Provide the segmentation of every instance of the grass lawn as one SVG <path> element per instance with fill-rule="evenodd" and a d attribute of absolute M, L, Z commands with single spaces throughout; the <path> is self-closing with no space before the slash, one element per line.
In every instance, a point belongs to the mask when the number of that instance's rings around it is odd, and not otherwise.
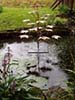
<path fill-rule="evenodd" d="M 14 8 L 9 7 L 5 7 L 4 6 L 3 11 L 4 12 L 0 13 L 0 31 L 6 30 L 10 30 L 23 27 L 26 27 L 25 23 L 23 23 L 23 20 L 26 19 L 31 19 L 33 22 L 34 18 L 31 16 L 33 15 L 31 15 L 27 12 L 34 10 L 31 8 L 16 8 L 12 7 Z M 43 8 L 39 8 L 39 10 L 40 16 L 45 15 L 43 14 L 50 13 L 50 14 L 54 13 L 50 8 L 44 7 Z"/>

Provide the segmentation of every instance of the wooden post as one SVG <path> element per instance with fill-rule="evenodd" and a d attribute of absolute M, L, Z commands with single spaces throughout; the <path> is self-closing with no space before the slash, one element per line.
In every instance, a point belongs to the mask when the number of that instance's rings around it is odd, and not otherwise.
<path fill-rule="evenodd" d="M 68 6 L 68 4 L 69 0 L 64 0 L 64 4 Z"/>
<path fill-rule="evenodd" d="M 56 7 L 62 3 L 62 5 L 64 0 L 56 0 L 51 6 L 52 9 L 55 9 Z"/>
<path fill-rule="evenodd" d="M 64 0 L 62 0 L 62 6 L 64 4 Z"/>
<path fill-rule="evenodd" d="M 69 0 L 71 1 L 70 3 L 70 5 L 71 3 L 70 8 L 72 12 L 74 4 L 75 1 L 73 0 Z"/>
<path fill-rule="evenodd" d="M 74 7 L 75 0 L 55 0 L 55 1 L 51 6 L 51 8 L 55 9 L 56 7 L 62 3 L 63 4 L 69 7 L 71 11 L 72 9 L 73 11 L 73 5 Z"/>
<path fill-rule="evenodd" d="M 51 8 L 56 4 L 59 0 L 56 0 L 51 6 Z"/>
<path fill-rule="evenodd" d="M 55 4 L 57 5 L 54 5 L 53 9 L 54 9 L 63 2 L 61 0 L 57 0 L 59 1 Z"/>

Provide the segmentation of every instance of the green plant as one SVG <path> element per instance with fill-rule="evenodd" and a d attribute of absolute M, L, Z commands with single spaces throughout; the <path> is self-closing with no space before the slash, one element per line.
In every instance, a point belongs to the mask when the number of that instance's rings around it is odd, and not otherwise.
<path fill-rule="evenodd" d="M 65 5 L 61 5 L 59 8 L 59 12 L 63 14 L 67 14 L 69 10 L 69 8 Z"/>
<path fill-rule="evenodd" d="M 33 95 L 32 94 L 30 91 L 33 87 L 34 86 L 29 85 L 34 82 L 36 82 L 32 79 L 28 80 L 27 77 L 29 76 L 22 76 L 24 77 L 21 76 L 17 78 L 17 76 L 14 76 L 12 72 L 10 70 L 11 65 L 13 65 L 14 67 L 15 63 L 15 62 L 11 64 L 10 65 L 11 56 L 10 49 L 8 46 L 8 51 L 4 57 L 4 61 L 2 67 L 3 67 L 3 71 L 2 69 L 0 69 L 1 77 L 2 75 L 0 82 L 0 100 L 14 100 L 12 99 L 17 100 L 41 100 L 40 96 L 36 95 L 37 96 Z M 40 89 L 39 90 L 40 92 Z"/>
<path fill-rule="evenodd" d="M 61 67 L 64 68 L 62 69 L 66 71 L 68 75 L 68 79 L 67 84 L 68 87 L 66 89 L 67 93 L 66 97 L 67 95 L 68 100 L 75 100 L 75 44 L 74 46 L 75 42 L 75 36 L 73 35 L 68 36 L 66 39 L 65 37 L 65 42 L 63 38 L 63 42 L 64 41 L 61 45 L 61 49 L 62 51 L 59 56 L 60 56 L 61 60 L 60 65 L 61 63 Z"/>
<path fill-rule="evenodd" d="M 34 17 L 34 22 L 31 22 L 30 19 L 28 19 L 24 20 L 25 24 L 26 22 L 28 26 L 33 27 L 35 27 L 33 28 L 37 27 L 37 29 L 42 26 L 46 26 L 48 18 L 49 18 L 50 14 L 47 14 L 42 17 L 41 18 L 40 14 L 38 10 L 35 10 L 28 13 L 33 17 Z"/>
<path fill-rule="evenodd" d="M 33 87 L 28 84 L 34 82 L 33 80 L 27 80 L 27 77 L 24 77 L 16 78 L 12 76 L 9 77 L 7 77 L 6 81 L 3 82 L 3 80 L 0 84 L 0 100 L 11 100 L 9 99 L 14 100 L 12 99 L 17 100 L 22 100 L 20 99 L 25 100 L 41 100 L 40 97 L 32 95 L 30 92 L 30 89 Z"/>
<path fill-rule="evenodd" d="M 41 16 L 41 15 L 38 8 L 35 8 L 33 11 L 29 12 L 30 16 L 33 16 L 31 17 L 35 19 L 32 21 L 30 19 L 26 19 L 22 21 L 25 23 L 26 26 L 27 24 L 28 30 L 26 31 L 31 32 L 36 32 L 36 33 L 38 37 L 42 36 L 44 30 L 45 31 L 49 31 L 47 32 L 51 31 L 49 32 L 53 31 L 50 29 L 50 31 L 48 25 L 49 27 L 50 23 L 52 23 L 55 17 L 55 16 L 49 14 L 45 14 Z M 53 17 L 52 18 L 52 16 L 53 16 Z M 51 18 L 51 19 L 50 20 L 50 18 Z"/>
<path fill-rule="evenodd" d="M 22 20 L 26 19 L 30 19 L 32 23 L 33 22 L 34 22 L 35 17 L 34 19 L 33 16 L 30 14 L 27 13 L 33 11 L 33 8 L 12 8 L 11 6 L 9 10 L 9 7 L 3 7 L 3 11 L 0 15 L 0 31 L 9 30 L 15 30 L 16 28 L 16 30 L 20 28 L 25 28 L 23 27 L 28 28 L 27 24 L 23 23 Z M 52 15 L 53 11 L 51 10 L 49 9 L 51 8 L 47 8 L 43 7 L 44 8 L 39 8 L 38 11 L 40 14 L 40 16 L 43 16 L 44 14 L 51 13 Z"/>
<path fill-rule="evenodd" d="M 57 18 L 55 18 L 53 23 L 56 25 L 60 25 L 58 26 L 62 25 L 65 25 L 67 23 L 67 19 L 65 18 L 55 17 Z"/>
<path fill-rule="evenodd" d="M 3 11 L 3 8 L 0 4 L 0 13 L 4 12 Z"/>

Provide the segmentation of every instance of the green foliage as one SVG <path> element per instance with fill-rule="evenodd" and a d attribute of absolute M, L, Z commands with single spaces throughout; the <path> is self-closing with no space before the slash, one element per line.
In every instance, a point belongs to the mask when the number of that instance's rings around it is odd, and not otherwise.
<path fill-rule="evenodd" d="M 60 45 L 58 42 L 59 46 L 59 48 L 61 51 L 59 54 L 59 58 L 61 59 L 60 63 L 60 67 L 63 67 L 61 68 L 65 69 L 68 68 L 66 69 L 71 69 L 72 71 L 74 64 L 73 66 L 73 62 L 71 54 L 72 52 L 74 57 L 75 57 L 75 51 L 74 53 L 75 47 L 74 45 L 75 41 L 74 37 L 70 36 L 72 37 L 67 36 L 69 37 L 64 37 L 62 41 L 60 41 Z M 70 41 L 70 39 L 71 39 L 71 40 Z"/>
<path fill-rule="evenodd" d="M 34 17 L 31 15 L 27 13 L 30 12 L 34 9 L 30 8 L 8 8 L 4 7 L 3 9 L 3 13 L 0 14 L 0 31 L 5 30 L 12 30 L 21 28 L 25 27 L 26 29 L 28 27 L 27 24 L 23 23 L 22 20 L 27 19 L 27 18 L 31 20 L 33 22 L 35 22 Z M 43 7 L 45 8 L 39 8 L 39 10 L 38 10 L 40 14 L 40 16 L 43 16 L 44 14 L 51 13 L 52 15 L 53 11 L 51 10 L 49 9 L 51 8 L 46 7 L 48 8 Z"/>
<path fill-rule="evenodd" d="M 25 23 L 25 25 L 27 25 L 28 29 L 29 32 L 35 32 L 38 33 L 39 35 L 42 35 L 42 31 L 46 31 L 48 25 L 53 24 L 54 23 L 54 19 L 56 18 L 56 10 L 55 13 L 54 13 L 51 11 L 51 14 L 50 13 L 47 13 L 47 14 L 45 13 L 45 14 L 42 14 L 39 12 L 39 8 L 36 6 L 36 8 L 32 11 L 28 13 L 30 14 L 30 16 L 35 19 L 33 21 L 31 19 L 26 19 L 22 21 Z M 39 33 L 40 33 L 40 34 Z"/>
<path fill-rule="evenodd" d="M 65 25 L 67 23 L 67 19 L 65 18 L 56 17 L 54 21 L 55 26 L 56 25 L 60 25 L 58 26 L 62 25 Z"/>
<path fill-rule="evenodd" d="M 63 14 L 67 14 L 69 10 L 69 8 L 65 5 L 61 5 L 59 8 L 59 12 Z"/>
<path fill-rule="evenodd" d="M 25 100 L 41 100 L 40 97 L 35 96 L 33 95 L 29 92 L 32 87 L 28 85 L 30 84 L 29 83 L 33 82 L 33 80 L 27 80 L 27 78 L 26 77 L 16 78 L 11 76 L 7 78 L 5 82 L 1 82 L 0 85 L 0 100 L 11 100 L 9 99 L 14 100 L 12 99 L 17 100 L 22 100 L 20 99 Z"/>
<path fill-rule="evenodd" d="M 40 97 L 32 95 L 30 92 L 30 88 L 33 88 L 29 86 L 29 83 L 31 83 L 31 81 L 29 81 L 24 77 L 16 79 L 13 77 L 11 77 L 3 83 L 0 83 L 0 99 L 2 100 L 6 99 L 4 100 L 11 100 L 9 99 L 14 100 L 12 99 L 17 100 L 22 100 L 20 99 L 25 100 L 41 100 Z"/>
<path fill-rule="evenodd" d="M 60 52 L 59 56 L 61 59 L 60 65 L 68 74 L 69 78 L 67 84 L 68 85 L 67 92 L 68 92 L 67 95 L 69 99 L 67 100 L 75 100 L 75 36 L 69 36 L 63 40 L 65 42 L 62 42 L 60 47 L 62 51 Z"/>
<path fill-rule="evenodd" d="M 69 75 L 69 81 L 67 82 L 68 88 L 67 90 L 70 98 L 71 100 L 75 100 L 75 71 L 67 69 L 67 71 Z"/>
<path fill-rule="evenodd" d="M 3 11 L 3 8 L 0 4 L 0 13 L 4 12 Z"/>
<path fill-rule="evenodd" d="M 30 89 L 34 88 L 30 85 L 30 84 L 34 82 L 36 82 L 32 79 L 28 80 L 28 78 L 27 80 L 28 76 L 19 76 L 18 79 L 16 75 L 15 77 L 12 72 L 10 70 L 11 65 L 15 66 L 14 65 L 16 64 L 17 60 L 12 60 L 15 62 L 10 64 L 10 61 L 11 60 L 9 60 L 9 63 L 6 64 L 6 60 L 4 63 L 2 67 L 3 67 L 3 71 L 1 68 L 0 70 L 1 74 L 0 75 L 2 76 L 0 82 L 0 100 L 41 100 L 41 99 L 38 95 L 34 96 L 36 95 L 32 95 L 32 93 L 30 93 Z M 8 59 L 10 59 L 10 57 L 11 56 L 7 56 L 9 57 Z M 39 91 L 41 91 L 40 88 Z"/>

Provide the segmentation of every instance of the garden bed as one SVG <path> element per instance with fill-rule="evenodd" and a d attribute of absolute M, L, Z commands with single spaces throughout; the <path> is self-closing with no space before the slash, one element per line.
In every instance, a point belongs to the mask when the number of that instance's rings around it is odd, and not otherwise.
<path fill-rule="evenodd" d="M 36 29 L 32 28 L 30 29 L 32 30 L 26 33 L 24 32 L 22 33 L 21 31 L 26 31 L 29 29 L 21 28 L 22 29 L 9 30 L 0 32 L 0 38 L 3 39 L 11 39 L 9 38 L 13 39 L 17 39 L 15 38 L 20 39 L 20 35 L 29 35 L 31 39 L 32 38 L 35 38 L 39 36 L 39 37 L 42 36 L 46 36 L 51 37 L 53 35 L 68 36 L 69 34 L 70 36 L 71 30 L 62 26 L 53 26 L 53 28 L 45 28 L 42 30 L 40 30 L 40 33 L 36 33 L 38 32 L 34 30 Z"/>

